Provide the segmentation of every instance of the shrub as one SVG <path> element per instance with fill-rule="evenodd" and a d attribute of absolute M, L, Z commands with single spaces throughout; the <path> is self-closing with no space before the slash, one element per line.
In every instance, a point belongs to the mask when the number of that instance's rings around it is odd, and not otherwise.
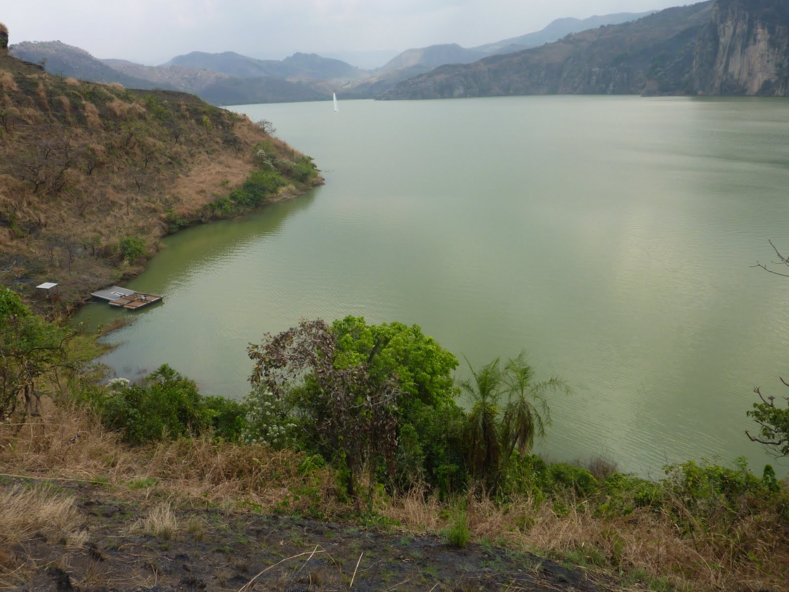
<path fill-rule="evenodd" d="M 269 196 L 274 194 L 281 187 L 286 185 L 281 175 L 274 171 L 259 170 L 252 173 L 243 184 L 244 195 L 249 203 L 244 203 L 243 205 L 255 206 L 260 205 L 266 201 Z"/>
<path fill-rule="evenodd" d="M 126 237 L 121 239 L 119 245 L 120 253 L 123 259 L 132 262 L 145 255 L 145 239 L 141 237 Z"/>
<path fill-rule="evenodd" d="M 569 490 L 574 490 L 576 494 L 585 497 L 591 494 L 597 486 L 597 481 L 587 469 L 563 463 L 557 463 L 548 466 L 547 476 L 550 489 L 554 491 Z"/>
<path fill-rule="evenodd" d="M 204 397 L 204 403 L 211 420 L 214 436 L 218 439 L 229 442 L 237 442 L 241 440 L 248 427 L 247 417 L 248 409 L 244 404 L 220 396 Z"/>
<path fill-rule="evenodd" d="M 297 425 L 289 415 L 287 406 L 283 400 L 274 396 L 270 390 L 258 384 L 245 399 L 246 423 L 243 433 L 243 440 L 247 443 L 268 445 L 275 449 L 280 449 L 292 446 L 295 442 L 295 433 Z"/>
<path fill-rule="evenodd" d="M 143 384 L 132 384 L 115 389 L 100 403 L 100 413 L 105 424 L 112 429 L 122 430 L 126 441 L 133 444 L 143 444 L 170 438 L 176 438 L 199 433 L 211 426 L 212 413 L 199 393 L 194 381 L 184 377 L 165 364 L 149 376 Z"/>

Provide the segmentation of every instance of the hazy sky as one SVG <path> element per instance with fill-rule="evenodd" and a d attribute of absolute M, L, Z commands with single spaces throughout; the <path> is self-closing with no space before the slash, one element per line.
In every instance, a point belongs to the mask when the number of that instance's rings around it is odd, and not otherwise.
<path fill-rule="evenodd" d="M 344 52 L 404 49 L 442 43 L 457 43 L 468 47 L 520 35 L 540 29 L 556 18 L 571 16 L 579 18 L 618 12 L 640 12 L 693 2 L 678 0 L 3 0 L 0 4 L 0 20 L 10 28 L 11 42 L 59 40 L 86 49 L 98 58 L 124 58 L 151 64 L 161 63 L 176 55 L 196 50 L 215 52 L 230 50 L 257 57 L 282 58 L 297 51 L 330 54 Z"/>

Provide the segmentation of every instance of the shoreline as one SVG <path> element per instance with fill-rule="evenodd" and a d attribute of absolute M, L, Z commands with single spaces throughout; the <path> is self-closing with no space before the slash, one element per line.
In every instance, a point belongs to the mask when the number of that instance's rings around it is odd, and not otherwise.
<path fill-rule="evenodd" d="M 247 207 L 242 210 L 228 213 L 212 213 L 211 218 L 203 218 L 207 205 L 203 206 L 194 212 L 191 217 L 181 219 L 184 223 L 178 226 L 176 230 L 170 232 L 167 228 L 163 228 L 164 232 L 155 237 L 155 243 L 151 246 L 152 253 L 124 271 L 118 280 L 105 283 L 95 283 L 84 297 L 74 299 L 63 304 L 59 303 L 41 307 L 41 312 L 48 316 L 56 312 L 59 307 L 67 321 L 93 301 L 91 293 L 108 287 L 112 285 L 124 286 L 130 281 L 141 275 L 147 268 L 148 263 L 161 251 L 161 241 L 166 237 L 175 235 L 184 230 L 220 221 L 238 219 L 263 211 L 267 206 L 296 199 L 325 184 L 325 180 L 319 173 L 317 178 L 310 184 L 300 188 L 291 184 L 284 187 L 264 203 L 257 207 Z"/>

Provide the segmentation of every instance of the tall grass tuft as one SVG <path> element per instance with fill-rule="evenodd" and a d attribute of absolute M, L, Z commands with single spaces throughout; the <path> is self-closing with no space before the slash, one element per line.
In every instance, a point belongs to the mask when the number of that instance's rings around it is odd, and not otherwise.
<path fill-rule="evenodd" d="M 468 516 L 466 509 L 459 505 L 457 505 L 452 513 L 449 525 L 443 532 L 444 537 L 449 545 L 458 548 L 464 548 L 468 545 L 471 535 Z"/>

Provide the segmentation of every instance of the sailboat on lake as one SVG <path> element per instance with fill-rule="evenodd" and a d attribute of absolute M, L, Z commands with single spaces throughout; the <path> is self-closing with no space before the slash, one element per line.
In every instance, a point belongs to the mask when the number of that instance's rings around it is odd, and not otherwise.
<path fill-rule="evenodd" d="M 337 98 L 336 93 L 333 93 L 333 98 L 334 112 L 339 112 L 338 102 Z"/>

